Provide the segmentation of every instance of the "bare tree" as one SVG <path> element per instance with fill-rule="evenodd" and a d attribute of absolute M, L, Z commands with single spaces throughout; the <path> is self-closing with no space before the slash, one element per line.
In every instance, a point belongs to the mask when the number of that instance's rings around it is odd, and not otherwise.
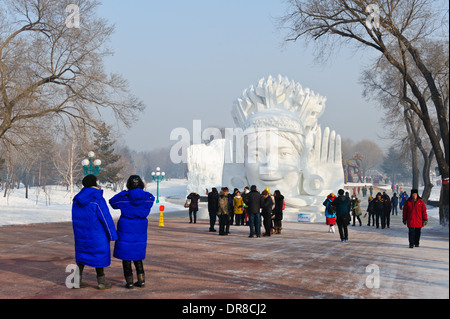
<path fill-rule="evenodd" d="M 74 188 L 76 180 L 76 177 L 82 173 L 82 167 L 81 163 L 83 159 L 82 153 L 80 150 L 80 138 L 73 129 L 69 132 L 66 132 L 66 135 L 60 143 L 55 143 L 52 154 L 52 160 L 54 167 L 69 189 L 70 193 L 70 203 L 74 196 Z"/>
<path fill-rule="evenodd" d="M 441 93 L 436 77 L 426 59 L 426 54 L 420 48 L 420 44 L 431 38 L 438 40 L 448 39 L 448 3 L 444 1 L 418 0 L 351 1 L 343 0 L 289 0 L 290 5 L 289 12 L 282 20 L 285 25 L 289 25 L 291 31 L 287 39 L 289 41 L 300 39 L 312 40 L 321 45 L 319 53 L 329 52 L 335 45 L 353 43 L 359 48 L 371 48 L 379 52 L 379 60 L 386 60 L 401 76 L 405 92 L 410 91 L 415 99 L 411 99 L 406 93 L 402 97 L 402 101 L 408 104 L 410 109 L 419 117 L 427 134 L 436 158 L 443 181 L 440 204 L 440 216 L 441 224 L 448 225 L 449 217 L 449 133 L 448 110 L 445 105 L 445 99 Z M 430 98 L 431 103 L 427 103 L 427 97 L 421 89 L 421 84 L 425 85 Z M 412 76 L 409 71 L 416 68 L 421 78 Z M 433 115 L 437 123 L 439 136 L 433 126 Z"/>
<path fill-rule="evenodd" d="M 386 61 L 382 60 L 372 68 L 363 72 L 361 81 L 365 87 L 364 94 L 367 97 L 376 100 L 385 111 L 385 121 L 391 128 L 390 136 L 394 141 L 396 148 L 402 150 L 404 155 L 410 153 L 411 157 L 403 156 L 404 159 L 411 158 L 412 162 L 412 188 L 418 188 L 419 184 L 419 167 L 418 152 L 422 153 L 423 163 L 422 175 L 424 186 L 424 190 L 421 197 L 427 202 L 433 187 L 430 177 L 431 163 L 434 157 L 434 151 L 428 141 L 428 137 L 424 131 L 422 122 L 410 107 L 410 104 L 404 101 L 403 97 L 408 96 L 411 100 L 415 100 L 414 96 L 407 87 L 405 88 L 402 76 Z M 426 59 L 431 68 L 444 100 L 444 105 L 448 105 L 448 86 L 448 41 L 443 43 L 432 41 L 428 41 L 419 47 L 426 55 Z M 418 81 L 429 104 L 431 101 L 430 96 L 427 92 L 427 87 Z M 412 69 L 410 72 L 411 76 L 416 78 L 420 77 L 417 70 Z M 432 116 L 434 128 L 438 127 L 436 116 Z M 435 135 L 440 136 L 439 130 L 437 130 Z"/>
<path fill-rule="evenodd" d="M 144 108 L 143 104 L 130 93 L 127 81 L 117 74 L 107 74 L 104 69 L 103 60 L 112 53 L 107 45 L 114 28 L 103 19 L 95 16 L 99 2 L 91 0 L 0 0 L 0 140 L 7 142 L 22 140 L 26 143 L 31 134 L 27 126 L 37 126 L 43 122 L 53 125 L 66 125 L 69 120 L 81 123 L 83 127 L 98 127 L 102 109 L 111 109 L 120 121 L 129 126 L 136 113 Z M 80 20 L 79 29 L 66 22 L 69 15 L 66 11 L 69 4 L 76 7 Z"/>

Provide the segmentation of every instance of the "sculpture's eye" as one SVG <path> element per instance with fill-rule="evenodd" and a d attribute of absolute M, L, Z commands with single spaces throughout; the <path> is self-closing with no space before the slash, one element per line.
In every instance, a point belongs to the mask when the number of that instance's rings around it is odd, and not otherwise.
<path fill-rule="evenodd" d="M 293 154 L 292 150 L 291 150 L 287 148 L 281 148 L 279 152 L 280 156 L 285 158 L 293 155 Z"/>

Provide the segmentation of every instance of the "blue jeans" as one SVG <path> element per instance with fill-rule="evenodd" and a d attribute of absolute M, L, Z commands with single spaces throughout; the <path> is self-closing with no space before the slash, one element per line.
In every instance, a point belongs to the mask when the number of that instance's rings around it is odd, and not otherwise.
<path fill-rule="evenodd" d="M 395 215 L 398 215 L 397 205 L 396 205 L 392 207 L 392 214 L 393 216 L 395 211 Z"/>
<path fill-rule="evenodd" d="M 259 213 L 255 214 L 249 214 L 250 235 L 250 236 L 254 236 L 256 234 L 257 237 L 260 237 L 261 223 L 261 214 Z"/>

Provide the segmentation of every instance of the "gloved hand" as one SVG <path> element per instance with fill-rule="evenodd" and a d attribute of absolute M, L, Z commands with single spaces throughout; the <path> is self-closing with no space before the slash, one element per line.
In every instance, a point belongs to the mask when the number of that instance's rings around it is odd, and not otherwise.
<path fill-rule="evenodd" d="M 403 220 L 403 224 L 406 225 L 407 225 L 407 220 Z"/>
<path fill-rule="evenodd" d="M 428 223 L 428 221 L 424 221 L 423 224 L 425 227 Z"/>

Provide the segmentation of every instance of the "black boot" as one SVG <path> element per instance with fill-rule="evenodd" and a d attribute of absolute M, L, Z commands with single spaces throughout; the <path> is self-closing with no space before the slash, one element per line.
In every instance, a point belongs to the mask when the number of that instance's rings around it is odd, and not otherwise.
<path fill-rule="evenodd" d="M 138 281 L 133 285 L 140 288 L 145 288 L 145 274 L 143 273 L 141 273 L 137 275 Z"/>
<path fill-rule="evenodd" d="M 134 288 L 133 279 L 133 275 L 125 277 L 126 283 L 125 287 L 128 289 L 132 289 Z"/>
<path fill-rule="evenodd" d="M 134 262 L 136 269 L 137 277 L 138 281 L 134 284 L 136 287 L 144 288 L 145 286 L 145 274 L 144 270 L 143 261 L 134 261 Z"/>
<path fill-rule="evenodd" d="M 89 287 L 88 286 L 88 284 L 82 281 L 82 276 L 84 268 L 84 265 L 78 264 L 77 267 L 78 265 L 79 279 L 78 277 L 79 283 L 78 281 L 79 287 L 74 287 L 80 289 Z M 74 279 L 77 280 L 77 278 Z"/>
<path fill-rule="evenodd" d="M 99 290 L 103 290 L 112 288 L 112 284 L 106 281 L 106 277 L 103 275 L 104 276 L 97 277 L 98 287 Z"/>

